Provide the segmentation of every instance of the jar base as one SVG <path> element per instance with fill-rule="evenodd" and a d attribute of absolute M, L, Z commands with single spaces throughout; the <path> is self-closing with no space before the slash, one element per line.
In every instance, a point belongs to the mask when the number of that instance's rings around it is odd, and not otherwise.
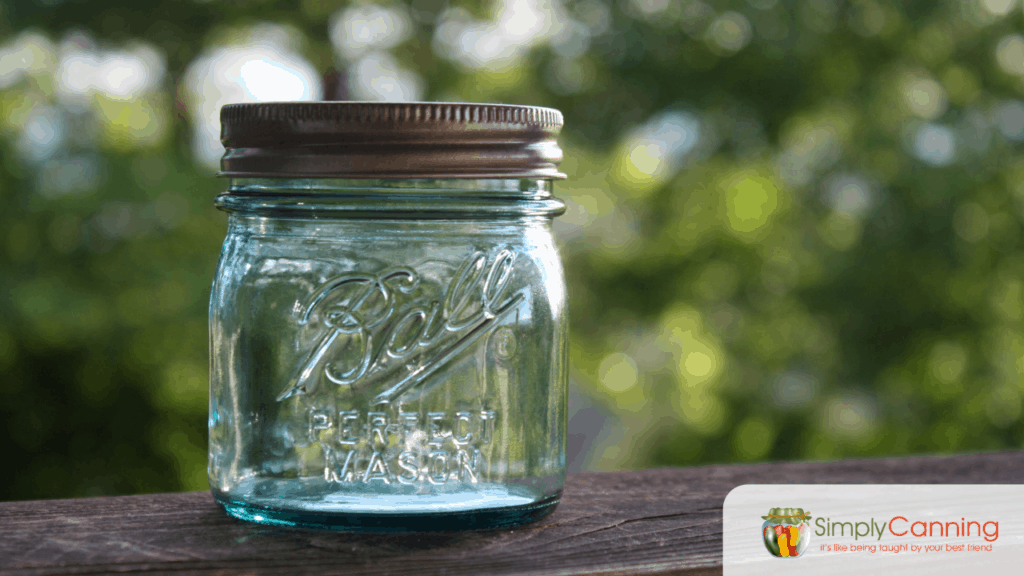
<path fill-rule="evenodd" d="M 211 490 L 215 499 L 229 515 L 242 520 L 266 525 L 362 532 L 421 532 L 483 530 L 509 527 L 538 521 L 552 512 L 560 501 L 561 493 L 528 504 L 454 511 L 440 511 L 411 513 L 393 512 L 348 512 L 343 510 L 331 511 L 272 507 L 240 501 L 218 490 Z"/>

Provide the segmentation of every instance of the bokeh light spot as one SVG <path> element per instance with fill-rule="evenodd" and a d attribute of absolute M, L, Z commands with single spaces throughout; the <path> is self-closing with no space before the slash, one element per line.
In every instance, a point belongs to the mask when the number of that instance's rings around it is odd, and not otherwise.
<path fill-rule="evenodd" d="M 376 101 L 407 102 L 421 100 L 424 89 L 422 80 L 419 75 L 400 66 L 395 58 L 386 52 L 373 52 L 364 56 L 350 67 L 348 76 L 350 88 L 357 99 Z"/>
<path fill-rule="evenodd" d="M 625 392 L 637 384 L 639 372 L 636 363 L 629 355 L 617 352 L 609 355 L 602 361 L 599 370 L 600 381 L 608 390 L 618 393 Z"/>
<path fill-rule="evenodd" d="M 950 164 L 955 158 L 956 151 L 955 134 L 950 128 L 942 125 L 925 123 L 917 131 L 913 141 L 913 153 L 921 160 L 933 166 L 944 166 Z"/>
<path fill-rule="evenodd" d="M 809 403 L 817 396 L 819 385 L 818 379 L 811 375 L 800 371 L 788 371 L 777 377 L 772 388 L 772 399 L 775 405 L 785 408 L 795 408 L 803 406 Z"/>
<path fill-rule="evenodd" d="M 1017 100 L 1011 100 L 1000 105 L 997 109 L 995 115 L 995 125 L 1004 136 L 1009 139 L 1015 141 L 1019 141 L 1024 140 L 1024 102 Z"/>
<path fill-rule="evenodd" d="M 193 123 L 193 152 L 198 162 L 210 169 L 216 169 L 224 150 L 220 142 L 219 112 L 222 106 L 229 103 L 287 100 L 296 101 L 320 100 L 322 93 L 321 77 L 314 66 L 298 53 L 294 46 L 298 41 L 290 30 L 276 24 L 260 23 L 249 28 L 232 31 L 228 36 L 229 43 L 206 50 L 189 65 L 183 78 L 185 102 Z"/>
<path fill-rule="evenodd" d="M 496 19 L 489 21 L 478 20 L 462 8 L 450 8 L 439 16 L 433 39 L 434 51 L 439 55 L 471 69 L 500 69 L 515 65 L 530 47 L 550 40 L 560 33 L 568 20 L 561 5 L 547 0 L 500 0 L 496 10 Z"/>
<path fill-rule="evenodd" d="M 1017 34 L 1003 37 L 996 46 L 996 58 L 999 65 L 1004 71 L 1010 74 L 1019 76 L 1024 75 L 1024 36 Z"/>
<path fill-rule="evenodd" d="M 373 4 L 366 4 L 347 8 L 332 17 L 330 25 L 330 38 L 333 45 L 346 59 L 353 60 L 370 50 L 376 51 L 390 49 L 405 41 L 413 30 L 409 16 L 402 5 L 384 6 Z"/>
<path fill-rule="evenodd" d="M 833 211 L 851 217 L 858 218 L 862 216 L 873 207 L 876 193 L 873 184 L 863 177 L 853 174 L 840 173 L 832 176 L 825 181 L 826 198 Z"/>
<path fill-rule="evenodd" d="M 778 207 L 779 191 L 775 184 L 769 179 L 755 173 L 742 173 L 729 178 L 724 184 L 726 195 L 726 200 L 728 223 L 732 230 L 743 233 L 749 233 L 759 230 L 769 223 L 772 216 Z"/>
<path fill-rule="evenodd" d="M 927 78 L 915 78 L 906 83 L 903 90 L 904 101 L 911 112 L 924 119 L 934 119 L 943 114 L 947 108 L 947 98 L 944 90 L 939 83 Z"/>
<path fill-rule="evenodd" d="M 709 28 L 709 35 L 714 44 L 722 50 L 728 53 L 734 53 L 745 47 L 750 41 L 752 33 L 752 26 L 745 16 L 737 12 L 730 11 L 723 14 L 716 19 Z"/>
<path fill-rule="evenodd" d="M 696 116 L 687 112 L 672 111 L 657 115 L 632 134 L 624 143 L 625 155 L 619 157 L 618 170 L 614 173 L 632 193 L 641 196 L 652 190 L 657 184 L 674 175 L 690 154 L 694 152 L 705 140 L 701 122 Z"/>
<path fill-rule="evenodd" d="M 696 351 L 688 354 L 684 362 L 684 367 L 688 373 L 696 377 L 703 377 L 711 373 L 715 365 L 714 361 L 710 356 L 702 352 Z"/>
<path fill-rule="evenodd" d="M 1017 0 L 980 0 L 981 7 L 991 14 L 996 16 L 1003 17 L 1009 14 L 1017 5 Z"/>
<path fill-rule="evenodd" d="M 855 440 L 862 439 L 872 433 L 876 425 L 877 415 L 877 409 L 873 400 L 859 393 L 853 392 L 832 398 L 824 405 L 824 419 L 822 423 L 825 432 L 836 437 Z"/>

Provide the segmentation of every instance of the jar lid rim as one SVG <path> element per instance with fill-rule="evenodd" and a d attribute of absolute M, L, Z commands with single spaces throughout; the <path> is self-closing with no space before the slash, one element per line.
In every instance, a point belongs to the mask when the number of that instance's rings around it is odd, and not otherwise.
<path fill-rule="evenodd" d="M 565 178 L 556 168 L 564 155 L 556 140 L 564 121 L 559 110 L 535 106 L 437 102 L 277 102 L 230 104 L 221 108 L 221 140 L 226 149 L 218 176 L 381 178 Z"/>

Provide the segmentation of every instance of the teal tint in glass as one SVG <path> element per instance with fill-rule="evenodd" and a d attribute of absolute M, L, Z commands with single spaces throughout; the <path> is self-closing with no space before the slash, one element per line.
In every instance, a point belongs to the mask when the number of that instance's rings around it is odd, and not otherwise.
<path fill-rule="evenodd" d="M 565 282 L 549 224 L 564 206 L 552 196 L 549 178 L 234 178 L 216 205 L 229 213 L 229 226 L 214 282 L 210 310 L 211 360 L 209 472 L 213 496 L 234 517 L 266 524 L 369 530 L 453 530 L 513 525 L 544 517 L 558 504 L 565 476 L 567 345 Z"/>

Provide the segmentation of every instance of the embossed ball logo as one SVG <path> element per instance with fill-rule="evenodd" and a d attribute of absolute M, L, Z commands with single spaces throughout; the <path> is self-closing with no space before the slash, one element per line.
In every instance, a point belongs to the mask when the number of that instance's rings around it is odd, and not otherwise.
<path fill-rule="evenodd" d="M 338 386 L 364 385 L 369 381 L 386 382 L 370 404 L 381 405 L 392 403 L 422 383 L 446 362 L 464 351 L 517 309 L 525 296 L 521 293 L 506 295 L 516 258 L 516 253 L 505 248 L 491 260 L 483 251 L 476 251 L 465 260 L 440 298 L 427 304 L 413 301 L 409 310 L 398 310 L 398 294 L 414 295 L 421 284 L 422 274 L 405 266 L 389 268 L 377 274 L 354 272 L 333 277 L 318 288 L 304 305 L 298 324 L 304 328 L 319 318 L 320 339 L 297 368 L 278 401 L 313 392 L 321 375 Z M 496 334 L 496 353 L 503 358 L 510 358 L 516 347 L 514 333 L 506 328 Z M 332 357 L 342 351 L 349 351 L 346 360 Z M 410 362 L 421 357 L 423 362 Z"/>
<path fill-rule="evenodd" d="M 807 550 L 810 538 L 810 531 L 809 522 L 812 516 L 801 508 L 772 508 L 767 515 L 762 517 L 765 521 L 762 526 L 762 534 L 766 548 L 773 556 L 783 558 L 793 558 L 801 556 Z"/>

